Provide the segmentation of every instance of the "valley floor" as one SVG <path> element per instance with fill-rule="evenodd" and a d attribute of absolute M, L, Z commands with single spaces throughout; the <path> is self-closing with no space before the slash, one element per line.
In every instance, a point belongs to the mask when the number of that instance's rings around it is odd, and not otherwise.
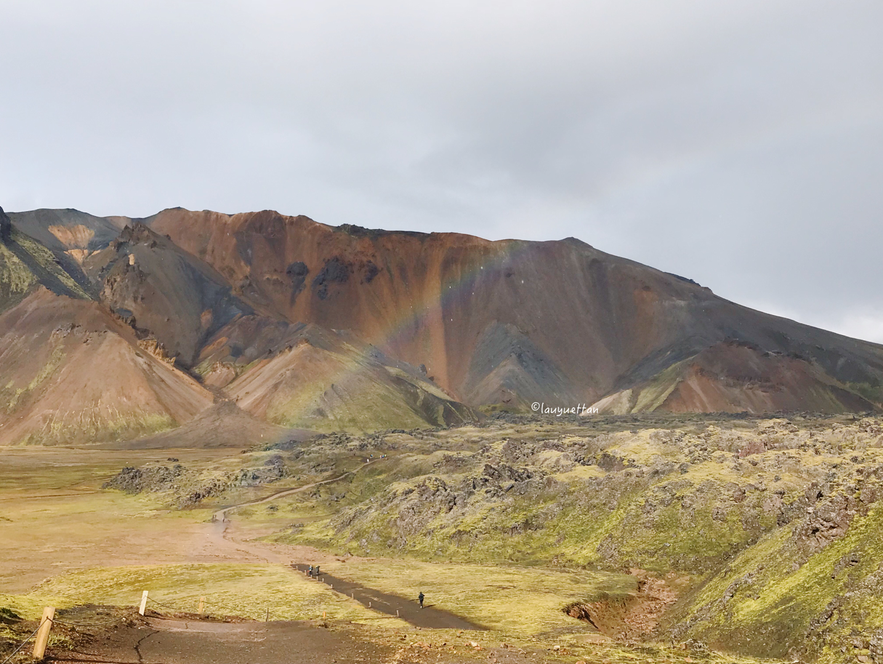
<path fill-rule="evenodd" d="M 825 638 L 812 653 L 785 656 L 781 661 L 874 662 L 880 604 L 863 588 L 874 581 L 875 549 L 863 537 L 875 523 L 874 480 L 852 487 L 870 507 L 830 517 L 825 542 L 796 540 L 794 555 L 787 538 L 799 535 L 805 515 L 823 516 L 838 472 L 873 479 L 880 449 L 876 423 L 700 422 L 691 420 L 643 426 L 620 421 L 592 430 L 580 424 L 511 424 L 359 438 L 330 437 L 309 445 L 256 450 L 4 448 L 0 458 L 0 657 L 35 626 L 43 606 L 55 606 L 67 627 L 52 632 L 51 661 L 185 663 L 222 661 L 387 662 L 756 662 L 765 647 L 745 648 L 721 620 L 758 624 L 758 639 L 802 633 L 803 624 L 783 625 L 774 602 L 767 621 L 751 622 L 776 583 L 789 579 L 793 612 L 821 606 L 811 627 Z M 840 585 L 800 589 L 821 556 L 845 567 Z M 682 518 L 731 529 L 730 539 L 684 550 L 692 533 Z M 458 621 L 432 629 L 406 612 L 422 591 L 428 606 Z M 113 606 L 115 619 L 77 625 L 78 616 L 104 611 Z M 777 579 L 764 577 L 782 551 L 793 557 Z M 840 594 L 848 588 L 866 619 L 856 623 Z M 328 577 L 325 584 L 307 578 L 298 566 L 319 564 Z M 659 547 L 656 568 L 628 551 Z M 148 619 L 133 614 L 144 589 L 150 592 Z M 730 653 L 721 655 L 701 643 L 711 635 Z M 803 500 L 813 486 L 815 508 L 791 501 Z M 107 481 L 125 483 L 125 492 L 105 487 Z M 576 515 L 556 507 L 581 505 Z M 723 516 L 702 522 L 704 510 Z"/>

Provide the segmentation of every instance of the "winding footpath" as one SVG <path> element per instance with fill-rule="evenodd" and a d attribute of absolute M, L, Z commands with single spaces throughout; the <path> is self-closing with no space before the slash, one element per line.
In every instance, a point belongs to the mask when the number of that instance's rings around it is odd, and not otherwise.
<path fill-rule="evenodd" d="M 318 486 L 336 482 L 356 473 L 382 459 L 377 459 L 365 463 L 357 469 L 347 472 L 339 476 L 305 485 L 300 487 L 282 490 L 266 497 L 229 506 L 215 512 L 212 517 L 212 521 L 227 521 L 227 513 L 233 510 L 245 507 L 266 503 L 279 498 L 303 492 Z"/>
<path fill-rule="evenodd" d="M 421 611 L 414 597 L 409 599 L 390 594 L 343 579 L 322 573 L 322 581 L 333 591 L 360 602 L 366 607 L 384 614 L 397 617 L 413 625 L 424 628 L 473 630 L 482 628 L 456 615 L 430 605 Z M 238 552 L 271 563 L 284 564 L 294 570 L 306 572 L 308 564 L 291 562 L 291 548 L 239 540 L 231 533 L 229 513 L 240 508 L 267 503 L 280 498 L 304 492 L 319 486 L 339 481 L 380 460 L 376 459 L 362 465 L 358 468 L 335 477 L 295 488 L 282 490 L 265 497 L 225 507 L 213 513 L 212 520 L 216 527 L 213 535 L 219 539 L 218 543 L 226 547 L 232 546 Z"/>

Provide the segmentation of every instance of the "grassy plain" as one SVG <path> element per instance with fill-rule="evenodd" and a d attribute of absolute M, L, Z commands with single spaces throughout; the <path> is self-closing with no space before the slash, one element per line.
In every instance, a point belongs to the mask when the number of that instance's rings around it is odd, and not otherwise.
<path fill-rule="evenodd" d="M 629 572 L 629 559 L 680 569 L 681 577 L 697 583 L 690 610 L 680 612 L 691 633 L 713 634 L 720 616 L 703 616 L 731 583 L 777 554 L 785 537 L 763 518 L 760 500 L 751 496 L 720 518 L 714 510 L 718 496 L 762 483 L 802 492 L 802 480 L 830 473 L 832 460 L 805 449 L 793 449 L 784 466 L 765 451 L 754 466 L 734 457 L 732 440 L 705 439 L 685 449 L 670 436 L 618 428 L 588 442 L 584 431 L 569 425 L 502 425 L 490 430 L 479 427 L 369 439 L 331 438 L 306 449 L 228 450 L 128 450 L 19 447 L 0 449 L 0 606 L 31 620 L 48 604 L 63 608 L 87 604 L 135 606 L 147 588 L 157 611 L 193 613 L 204 595 L 207 614 L 254 619 L 317 620 L 324 613 L 331 624 L 354 626 L 381 642 L 415 633 L 413 626 L 373 611 L 292 571 L 285 562 L 320 562 L 328 574 L 409 599 L 424 591 L 429 603 L 488 629 L 469 638 L 487 647 L 505 641 L 535 654 L 535 661 L 594 662 L 754 662 L 751 658 L 662 646 L 651 639 L 639 646 L 621 644 L 563 612 L 571 603 L 626 602 L 639 592 L 637 577 Z M 246 468 L 263 468 L 281 455 L 287 471 L 280 479 L 254 486 L 234 484 L 184 510 L 176 506 L 181 492 L 147 490 L 136 495 L 100 488 L 124 466 L 147 468 L 182 464 L 197 478 L 228 478 Z M 783 611 L 768 593 L 787 594 L 789 569 L 771 567 L 765 593 L 755 598 L 737 594 L 731 617 L 756 630 L 761 614 Z M 306 490 L 229 511 L 230 523 L 212 522 L 213 513 L 222 508 L 300 486 Z M 855 535 L 825 555 L 831 561 L 856 547 L 877 518 L 872 512 Z M 423 633 L 422 639 L 440 644 L 464 637 L 442 631 Z M 579 461 L 574 451 L 580 445 L 594 446 L 592 461 Z M 828 562 L 806 566 L 801 575 L 812 578 Z M 489 478 L 530 469 L 529 479 Z M 624 562 L 604 566 L 605 546 Z M 716 560 L 733 561 L 724 572 L 709 566 Z M 863 461 L 877 459 L 877 448 L 863 450 Z M 705 566 L 691 576 L 688 566 L 699 559 Z M 315 484 L 349 471 L 355 472 L 329 484 Z M 759 515 L 757 522 L 740 521 L 740 513 Z M 660 482 L 643 482 L 657 468 Z M 727 447 L 723 457 L 715 457 L 714 447 Z M 516 496 L 520 481 L 529 489 Z M 813 599 L 808 614 L 819 608 Z"/>

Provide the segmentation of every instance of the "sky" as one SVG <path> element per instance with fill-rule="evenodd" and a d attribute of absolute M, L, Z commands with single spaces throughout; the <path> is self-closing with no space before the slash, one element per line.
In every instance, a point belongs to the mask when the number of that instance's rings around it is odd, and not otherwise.
<path fill-rule="evenodd" d="M 273 209 L 334 225 L 348 223 L 374 228 L 465 232 L 488 238 L 558 239 L 572 235 L 604 251 L 694 279 L 730 300 L 849 335 L 883 343 L 883 9 L 880 0 L 711 0 L 375 1 L 77 0 L 0 0 L 0 205 L 8 211 L 71 207 L 98 215 L 145 216 L 173 206 L 234 212 Z"/>

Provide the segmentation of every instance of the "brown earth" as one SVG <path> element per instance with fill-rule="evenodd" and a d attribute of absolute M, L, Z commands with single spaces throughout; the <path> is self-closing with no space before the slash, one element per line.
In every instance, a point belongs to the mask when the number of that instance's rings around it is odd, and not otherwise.
<path fill-rule="evenodd" d="M 287 345 L 275 355 L 255 363 L 248 371 L 225 387 L 224 391 L 243 409 L 260 418 L 283 425 L 322 429 L 331 428 L 368 430 L 381 428 L 414 427 L 426 423 L 441 425 L 460 424 L 475 417 L 470 409 L 452 399 L 413 367 L 386 357 L 376 349 L 357 341 L 310 326 L 288 337 Z"/>
<path fill-rule="evenodd" d="M 382 661 L 392 648 L 357 639 L 344 632 L 334 631 L 307 623 L 290 622 L 242 623 L 212 622 L 166 618 L 148 618 L 114 630 L 74 651 L 49 651 L 47 659 L 54 664 L 96 662 L 94 663 L 137 664 L 144 662 L 161 662 L 165 664 L 255 664 L 288 664 L 293 661 L 309 664 L 322 664 L 333 661 L 341 664 L 372 663 Z"/>
<path fill-rule="evenodd" d="M 43 288 L 0 316 L 0 390 L 3 406 L 0 410 L 0 445 L 28 442 L 73 444 L 137 436 L 159 427 L 166 428 L 189 421 L 212 404 L 212 396 L 192 378 L 140 348 L 135 334 L 96 303 L 54 295 Z"/>
<path fill-rule="evenodd" d="M 106 445 L 118 449 L 122 447 L 130 449 L 207 448 L 233 448 L 244 449 L 259 445 L 271 444 L 283 440 L 304 440 L 316 434 L 305 430 L 288 429 L 271 424 L 256 418 L 241 410 L 230 400 L 220 400 L 202 412 L 191 421 L 167 432 L 143 437 L 128 441 L 110 443 Z"/>
<path fill-rule="evenodd" d="M 597 629 L 603 635 L 627 642 L 636 642 L 647 638 L 655 632 L 667 609 L 678 600 L 678 579 L 674 575 L 668 579 L 657 578 L 643 570 L 634 569 L 629 572 L 639 580 L 636 593 L 623 597 L 603 597 L 591 602 L 581 602 L 572 604 L 564 608 L 564 612 L 573 617 L 587 622 Z"/>
<path fill-rule="evenodd" d="M 135 328 L 150 334 L 185 367 L 192 367 L 204 342 L 237 316 L 254 313 L 250 307 L 231 295 L 230 287 L 214 269 L 182 250 L 169 240 L 152 232 L 143 224 L 126 227 L 107 248 L 89 258 L 86 264 L 87 272 L 102 275 L 101 300 L 109 309 L 128 319 Z"/>
<path fill-rule="evenodd" d="M 820 413 L 869 412 L 878 408 L 875 404 L 826 373 L 818 366 L 798 356 L 764 352 L 757 347 L 732 341 L 714 345 L 651 380 L 605 398 L 594 405 L 601 411 L 619 414 L 660 410 L 677 413 L 702 412 L 758 413 L 773 412 L 793 412 L 808 408 Z"/>

